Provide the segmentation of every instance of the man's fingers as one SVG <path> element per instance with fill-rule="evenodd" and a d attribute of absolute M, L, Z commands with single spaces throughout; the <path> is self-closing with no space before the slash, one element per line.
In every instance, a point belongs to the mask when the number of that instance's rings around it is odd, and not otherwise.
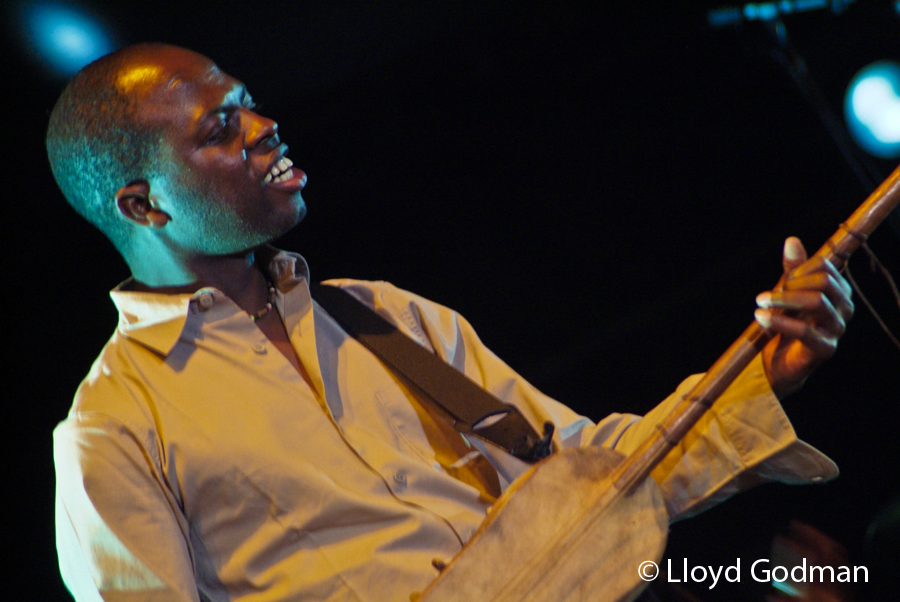
<path fill-rule="evenodd" d="M 837 309 L 825 294 L 814 290 L 797 291 L 778 293 L 763 293 L 757 297 L 757 303 L 763 311 L 767 311 L 774 315 L 785 315 L 778 312 L 772 313 L 771 309 L 782 309 L 793 312 L 787 316 L 797 323 L 797 328 L 783 333 L 791 337 L 802 338 L 796 334 L 802 332 L 799 325 L 808 323 L 824 336 L 839 337 L 845 332 L 847 317 L 843 316 L 845 312 L 852 312 L 852 308 Z"/>
<path fill-rule="evenodd" d="M 807 259 L 807 253 L 800 239 L 792 236 L 786 239 L 784 244 L 782 261 L 785 274 L 804 263 Z"/>
<path fill-rule="evenodd" d="M 782 397 L 799 387 L 815 366 L 835 353 L 838 340 L 845 330 L 846 323 L 853 314 L 853 305 L 850 299 L 853 290 L 831 263 L 818 256 L 809 259 L 801 242 L 795 236 L 785 240 L 782 263 L 785 271 L 775 290 L 763 293 L 757 297 L 756 321 L 775 335 L 764 350 L 763 359 L 773 390 Z"/>
<path fill-rule="evenodd" d="M 843 330 L 839 332 L 830 332 L 823 327 L 813 325 L 805 321 L 782 314 L 775 313 L 768 309 L 758 309 L 755 313 L 756 320 L 764 327 L 783 336 L 800 341 L 804 346 L 811 350 L 821 360 L 831 356 L 837 348 L 837 341 Z"/>
<path fill-rule="evenodd" d="M 830 262 L 820 257 L 814 257 L 788 272 L 782 280 L 778 290 L 762 293 L 757 298 L 757 303 L 762 309 L 775 308 L 797 312 L 806 310 L 815 317 L 821 309 L 818 297 L 799 293 L 811 291 L 825 296 L 844 322 L 849 321 L 854 312 L 854 305 L 852 301 L 852 288 L 847 281 Z"/>
<path fill-rule="evenodd" d="M 789 282 L 801 277 L 820 272 L 828 274 L 838 285 L 846 297 L 852 296 L 852 288 L 845 278 L 839 272 L 835 266 L 828 261 L 820 257 L 815 257 L 794 269 L 785 280 L 785 285 Z"/>
<path fill-rule="evenodd" d="M 769 299 L 771 303 L 770 307 L 779 307 L 790 310 L 809 310 L 816 311 L 820 308 L 817 298 L 806 294 L 823 295 L 830 303 L 831 307 L 835 309 L 844 321 L 848 321 L 854 313 L 854 305 L 851 299 L 852 290 L 844 279 L 835 271 L 822 270 L 804 274 L 790 278 L 783 283 L 782 290 L 771 292 Z M 761 295 L 762 301 L 766 301 L 765 295 Z"/>
<path fill-rule="evenodd" d="M 756 298 L 757 307 L 764 309 L 777 308 L 781 309 L 798 311 L 804 309 L 804 305 L 797 299 L 788 298 L 784 293 L 776 291 L 767 291 L 759 294 Z"/>

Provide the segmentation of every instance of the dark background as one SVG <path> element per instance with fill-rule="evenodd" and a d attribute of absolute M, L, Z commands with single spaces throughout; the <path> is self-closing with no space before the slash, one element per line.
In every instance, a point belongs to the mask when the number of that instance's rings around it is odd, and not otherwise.
<path fill-rule="evenodd" d="M 277 244 L 305 255 L 315 278 L 346 277 L 387 280 L 461 311 L 496 352 L 539 388 L 595 419 L 614 411 L 643 412 L 671 391 L 685 375 L 706 369 L 752 319 L 753 297 L 779 278 L 781 241 L 794 233 L 815 250 L 870 192 L 857 179 L 811 106 L 773 55 L 773 38 L 760 23 L 711 30 L 705 13 L 719 2 L 363 2 L 87 2 L 123 44 L 155 40 L 184 45 L 212 57 L 223 69 L 246 82 L 265 114 L 278 120 L 293 161 L 309 174 L 307 220 Z M 14 11 L 8 11 L 4 62 L 4 257 L 6 325 L 4 532 L 7 584 L 25 584 L 29 600 L 67 600 L 55 563 L 51 430 L 66 414 L 75 388 L 114 327 L 117 318 L 106 292 L 129 274 L 111 246 L 67 206 L 52 179 L 42 146 L 47 116 L 65 81 L 52 76 L 15 33 Z M 868 565 L 871 579 L 885 584 L 897 568 L 880 554 L 866 555 L 865 531 L 873 516 L 899 494 L 897 423 L 900 354 L 861 305 L 838 352 L 786 406 L 800 435 L 838 461 L 843 475 L 831 484 L 810 487 L 762 486 L 671 530 L 668 556 L 713 566 L 767 557 L 770 539 L 794 518 L 807 522 L 846 545 L 852 563 Z M 900 59 L 900 19 L 889 2 L 859 0 L 840 14 L 827 10 L 785 16 L 786 31 L 831 108 L 840 112 L 845 87 L 857 69 L 877 59 Z M 900 328 L 896 305 L 883 280 L 870 276 L 866 259 L 856 257 L 853 272 L 892 326 Z M 703 600 L 761 600 L 766 589 L 745 583 L 692 588 Z M 890 269 L 900 270 L 898 236 L 885 225 L 870 241 Z M 879 181 L 893 169 L 893 161 L 868 160 Z M 877 583 L 859 587 L 862 599 L 874 598 Z"/>

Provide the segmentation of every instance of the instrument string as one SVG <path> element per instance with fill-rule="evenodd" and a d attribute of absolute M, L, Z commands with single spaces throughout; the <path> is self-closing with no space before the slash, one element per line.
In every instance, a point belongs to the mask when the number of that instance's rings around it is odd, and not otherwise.
<path fill-rule="evenodd" d="M 891 331 L 862 290 L 854 278 L 847 261 L 843 266 L 842 271 L 846 276 L 852 287 L 860 299 L 875 319 L 887 336 L 899 350 L 900 348 L 900 341 Z M 863 241 L 860 246 L 865 250 L 869 257 L 870 270 L 874 273 L 877 269 L 883 276 L 887 282 L 900 309 L 900 291 L 894 279 L 887 268 L 881 262 L 865 241 Z"/>

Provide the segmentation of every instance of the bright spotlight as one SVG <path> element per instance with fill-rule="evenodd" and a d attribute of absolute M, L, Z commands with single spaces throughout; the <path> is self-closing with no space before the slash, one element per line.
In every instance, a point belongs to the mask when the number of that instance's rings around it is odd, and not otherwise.
<path fill-rule="evenodd" d="M 850 131 L 860 146 L 873 155 L 884 158 L 893 158 L 900 157 L 900 65 L 892 62 L 883 61 L 869 65 L 858 72 L 849 85 L 844 101 L 845 117 Z"/>
<path fill-rule="evenodd" d="M 55 70 L 66 76 L 73 74 L 85 65 L 113 50 L 109 37 L 96 20 L 89 16 L 69 7 L 50 3 L 35 3 L 25 9 L 25 24 L 31 43 L 43 59 Z"/>

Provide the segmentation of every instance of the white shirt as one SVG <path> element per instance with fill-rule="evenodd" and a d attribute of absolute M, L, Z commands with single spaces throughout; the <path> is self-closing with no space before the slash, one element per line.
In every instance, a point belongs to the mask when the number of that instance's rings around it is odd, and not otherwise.
<path fill-rule="evenodd" d="M 491 501 L 479 489 L 449 474 L 434 432 L 414 395 L 358 342 L 348 336 L 309 298 L 307 265 L 297 254 L 279 253 L 268 266 L 277 290 L 276 305 L 294 349 L 312 381 L 310 386 L 240 308 L 216 289 L 202 289 L 191 295 L 164 295 L 115 289 L 111 294 L 120 312 L 119 326 L 79 389 L 70 416 L 55 429 L 58 547 L 62 576 L 77 600 L 200 600 L 198 590 L 210 601 L 405 601 L 437 576 L 432 559 L 450 560 L 479 526 Z M 654 472 L 673 519 L 694 513 L 759 480 L 802 483 L 836 476 L 835 464 L 798 439 L 770 389 L 757 359 Z M 560 447 L 600 444 L 628 453 L 639 444 L 698 377 L 693 377 L 644 418 L 614 413 L 596 425 L 534 389 L 481 344 L 470 325 L 456 313 L 384 282 L 336 281 L 412 337 L 499 398 L 518 407 L 537 429 L 547 419 L 556 425 L 555 444 Z M 506 486 L 523 466 L 502 452 L 484 448 Z"/>

